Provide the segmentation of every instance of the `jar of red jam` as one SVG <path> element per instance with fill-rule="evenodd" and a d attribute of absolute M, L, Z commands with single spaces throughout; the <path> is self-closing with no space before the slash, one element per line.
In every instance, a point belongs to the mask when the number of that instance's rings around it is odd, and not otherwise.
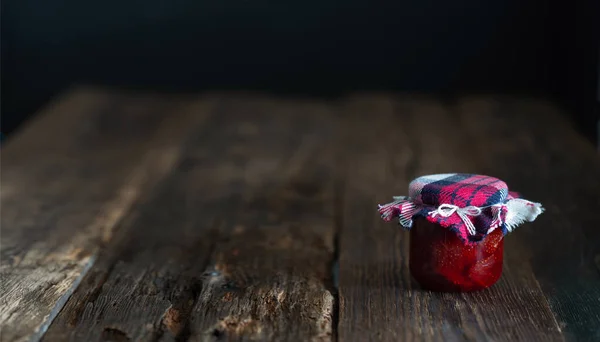
<path fill-rule="evenodd" d="M 411 274 L 422 287 L 429 290 L 448 292 L 481 290 L 490 287 L 501 277 L 504 247 L 504 236 L 525 221 L 533 221 L 543 210 L 542 205 L 519 198 L 516 193 L 509 192 L 506 183 L 496 178 L 482 175 L 466 174 L 439 174 L 419 177 L 409 184 L 409 196 L 394 197 L 394 202 L 379 206 L 379 211 L 385 221 L 389 221 L 398 216 L 401 226 L 411 230 L 410 241 L 409 262 Z"/>

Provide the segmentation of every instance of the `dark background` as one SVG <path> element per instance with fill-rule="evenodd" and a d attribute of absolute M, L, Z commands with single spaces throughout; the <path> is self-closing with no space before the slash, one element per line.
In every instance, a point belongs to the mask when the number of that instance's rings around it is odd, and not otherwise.
<path fill-rule="evenodd" d="M 2 133 L 8 134 L 53 96 L 74 83 L 85 83 L 184 91 L 212 89 L 249 89 L 326 96 L 338 95 L 350 90 L 390 90 L 427 92 L 451 95 L 463 93 L 501 93 L 549 98 L 563 105 L 581 132 L 593 141 L 597 141 L 599 122 L 599 82 L 600 0 L 583 0 L 575 2 L 499 0 L 483 1 L 467 0 L 383 1 L 349 0 L 344 2 L 322 1 L 279 2 L 228 0 L 213 1 L 183 0 L 159 1 L 4 0 L 2 4 L 2 95 Z"/>

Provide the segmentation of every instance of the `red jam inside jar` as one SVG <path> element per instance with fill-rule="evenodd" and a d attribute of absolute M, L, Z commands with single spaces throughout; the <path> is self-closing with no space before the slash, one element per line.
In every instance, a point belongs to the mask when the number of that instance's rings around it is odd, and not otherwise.
<path fill-rule="evenodd" d="M 480 290 L 490 287 L 499 279 L 502 273 L 504 238 L 500 228 L 494 230 L 481 241 L 473 244 L 466 244 L 453 232 L 448 229 L 421 218 L 415 221 L 410 233 L 410 248 L 409 265 L 412 276 L 424 289 L 445 292 L 464 292 Z"/>

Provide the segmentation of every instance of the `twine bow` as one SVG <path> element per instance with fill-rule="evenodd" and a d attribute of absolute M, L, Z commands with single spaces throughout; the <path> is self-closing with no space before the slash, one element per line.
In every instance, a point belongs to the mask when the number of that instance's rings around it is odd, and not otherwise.
<path fill-rule="evenodd" d="M 433 217 L 439 215 L 446 218 L 451 216 L 456 213 L 461 219 L 467 228 L 470 235 L 476 235 L 476 230 L 471 220 L 466 216 L 479 216 L 482 212 L 481 208 L 473 206 L 469 206 L 464 208 L 461 208 L 455 205 L 447 204 L 442 204 L 435 210 L 428 213 Z"/>

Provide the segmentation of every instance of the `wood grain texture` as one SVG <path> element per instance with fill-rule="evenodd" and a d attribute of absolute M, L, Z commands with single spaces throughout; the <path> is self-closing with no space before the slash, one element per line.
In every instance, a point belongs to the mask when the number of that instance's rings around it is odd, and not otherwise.
<path fill-rule="evenodd" d="M 239 94 L 207 95 L 199 98 L 109 93 L 89 89 L 69 94 L 56 102 L 38 120 L 27 127 L 2 150 L 2 214 L 0 324 L 2 341 L 36 340 L 42 336 L 45 341 L 218 341 L 222 340 L 461 341 L 591 341 L 600 340 L 600 237 L 595 212 L 600 206 L 600 160 L 591 145 L 579 136 L 551 103 L 503 97 L 465 97 L 446 103 L 432 97 L 360 94 L 334 102 L 279 98 Z M 495 175 L 530 199 L 542 202 L 548 210 L 534 223 L 524 225 L 506 238 L 503 278 L 489 290 L 467 294 L 435 293 L 421 290 L 408 271 L 408 233 L 395 223 L 383 223 L 375 206 L 407 192 L 408 182 L 419 175 L 442 172 L 468 172 Z"/>
<path fill-rule="evenodd" d="M 287 122 L 272 126 L 283 143 L 287 139 L 296 140 L 295 147 L 283 160 L 282 167 L 272 175 L 281 174 L 281 179 L 245 202 L 236 214 L 235 225 L 226 229 L 225 239 L 216 244 L 207 271 L 208 275 L 192 312 L 191 340 L 221 340 L 326 341 L 332 339 L 332 320 L 334 312 L 334 295 L 332 291 L 331 266 L 334 255 L 333 185 L 334 173 L 331 144 L 335 132 L 330 111 L 322 106 L 291 104 L 270 114 L 274 117 L 287 116 Z"/>
<path fill-rule="evenodd" d="M 1 248 L 0 323 L 2 341 L 34 340 L 40 337 L 64 304 L 85 273 L 93 263 L 100 245 L 109 242 L 117 224 L 143 191 L 154 184 L 172 168 L 178 156 L 182 138 L 179 134 L 195 121 L 202 121 L 209 108 L 194 106 L 192 102 L 145 96 L 125 96 L 84 88 L 68 94 L 53 104 L 2 149 L 2 214 L 1 218 L 2 234 Z M 170 123 L 159 125 L 167 109 L 179 114 Z M 137 121 L 146 122 L 137 126 Z M 210 103 L 204 101 L 202 107 Z"/>
<path fill-rule="evenodd" d="M 354 129 L 348 135 L 357 146 L 347 157 L 346 193 L 344 203 L 344 227 L 342 231 L 340 251 L 340 340 L 366 340 L 487 340 L 534 341 L 562 340 L 563 336 L 549 304 L 531 270 L 531 266 L 527 261 L 527 246 L 510 245 L 503 277 L 494 287 L 482 292 L 467 294 L 435 293 L 421 290 L 411 279 L 408 269 L 408 235 L 400 226 L 382 223 L 373 204 L 388 202 L 392 195 L 406 194 L 409 180 L 421 174 L 449 172 L 484 172 L 494 168 L 485 164 L 487 159 L 469 146 L 473 142 L 457 132 L 451 106 L 445 105 L 432 99 L 403 99 L 398 101 L 385 97 L 376 99 L 360 99 L 348 104 L 348 110 L 360 113 L 366 108 L 379 108 L 379 118 L 386 124 L 371 124 L 372 132 L 364 130 L 364 117 L 359 116 Z"/>
<path fill-rule="evenodd" d="M 534 224 L 523 226 L 507 239 L 507 249 L 521 248 L 523 252 L 515 262 L 526 260 L 553 311 L 566 340 L 593 341 L 600 340 L 600 277 L 594 259 L 600 252 L 600 236 L 596 215 L 597 210 L 600 206 L 600 160 L 593 146 L 579 136 L 555 106 L 547 102 L 494 97 L 465 98 L 457 104 L 465 131 L 475 143 L 473 147 L 486 159 L 487 170 L 506 180 L 510 187 L 521 191 L 524 195 L 544 204 L 547 210 Z"/>
<path fill-rule="evenodd" d="M 177 168 L 159 190 L 133 211 L 116 243 L 106 249 L 44 337 L 45 341 L 74 340 L 215 340 L 230 339 L 307 340 L 331 337 L 331 320 L 333 300 L 329 285 L 331 259 L 333 255 L 333 220 L 326 204 L 331 203 L 332 171 L 330 155 L 316 151 L 325 151 L 333 129 L 326 107 L 308 103 L 233 96 L 219 107 L 215 116 L 206 129 L 194 133 Z"/>

